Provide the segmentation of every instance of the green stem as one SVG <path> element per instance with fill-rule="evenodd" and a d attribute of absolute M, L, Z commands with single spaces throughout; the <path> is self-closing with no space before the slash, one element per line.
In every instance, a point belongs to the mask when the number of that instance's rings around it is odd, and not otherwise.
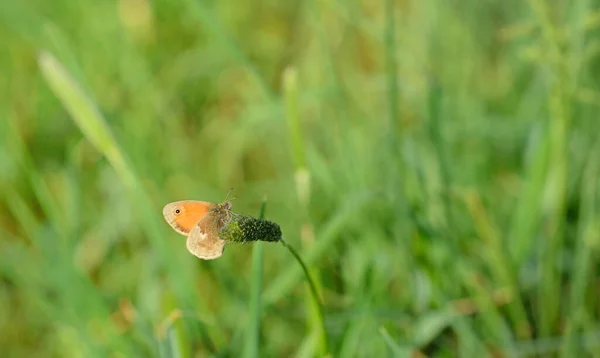
<path fill-rule="evenodd" d="M 259 351 L 260 330 L 261 300 L 262 282 L 263 266 L 264 244 L 261 242 L 256 242 L 253 247 L 252 262 L 252 280 L 249 309 L 250 313 L 250 320 L 247 328 L 244 355 L 244 357 L 259 357 L 260 349 Z M 264 219 L 266 204 L 267 200 L 265 196 L 262 202 L 259 215 L 260 220 Z"/>
<path fill-rule="evenodd" d="M 325 350 L 328 354 L 329 348 L 328 337 L 325 328 L 325 323 L 323 306 L 320 299 L 313 279 L 312 278 L 306 265 L 295 248 L 289 244 L 282 238 L 281 240 L 282 244 L 286 247 L 295 258 L 298 262 L 302 268 L 309 285 L 312 296 L 318 310 L 319 318 L 319 322 L 321 333 L 321 338 L 323 343 L 325 347 Z"/>

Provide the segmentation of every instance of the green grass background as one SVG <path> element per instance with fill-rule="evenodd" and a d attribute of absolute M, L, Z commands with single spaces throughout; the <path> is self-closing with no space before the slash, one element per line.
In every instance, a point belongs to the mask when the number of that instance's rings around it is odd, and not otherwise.
<path fill-rule="evenodd" d="M 600 357 L 599 200 L 600 122 L 599 10 L 597 1 L 319 0 L 310 1 L 84 0 L 1 0 L 0 5 L 0 345 L 3 357 L 308 357 L 329 355 L 333 357 L 517 357 Z M 201 262 L 186 251 L 183 238 L 170 229 L 160 214 L 164 203 L 184 199 L 222 201 L 233 186 L 234 211 L 257 216 L 266 195 L 266 218 L 279 223 L 286 239 L 305 259 L 323 302 L 323 322 L 299 265 L 281 244 L 228 245 L 221 259 Z"/>

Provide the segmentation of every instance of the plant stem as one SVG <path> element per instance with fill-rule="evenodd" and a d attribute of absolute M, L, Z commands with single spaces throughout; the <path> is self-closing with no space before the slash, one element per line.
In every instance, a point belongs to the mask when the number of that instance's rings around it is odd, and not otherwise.
<path fill-rule="evenodd" d="M 319 318 L 319 322 L 321 334 L 321 338 L 323 343 L 325 347 L 325 351 L 329 354 L 329 347 L 328 338 L 325 327 L 324 313 L 323 306 L 320 299 L 317 291 L 316 286 L 312 278 L 306 265 L 295 248 L 288 243 L 282 238 L 281 240 L 282 244 L 286 247 L 295 258 L 302 268 L 309 285 L 312 296 L 315 304 L 318 310 Z"/>
<path fill-rule="evenodd" d="M 253 247 L 252 262 L 252 282 L 250 296 L 250 306 L 249 304 L 250 319 L 247 328 L 244 353 L 244 357 L 259 357 L 260 324 L 261 308 L 262 277 L 263 271 L 263 264 L 264 244 L 261 242 L 256 242 Z M 259 215 L 259 219 L 264 219 L 266 204 L 267 200 L 265 195 L 262 202 Z"/>

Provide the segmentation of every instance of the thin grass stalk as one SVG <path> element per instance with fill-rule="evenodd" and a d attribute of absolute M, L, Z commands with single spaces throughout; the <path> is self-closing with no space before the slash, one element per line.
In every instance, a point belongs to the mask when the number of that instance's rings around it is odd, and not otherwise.
<path fill-rule="evenodd" d="M 364 191 L 349 196 L 344 204 L 334 211 L 334 215 L 317 235 L 319 239 L 303 253 L 305 262 L 309 265 L 326 256 L 331 247 L 340 239 L 340 232 L 351 222 L 358 219 L 363 214 L 365 209 L 374 199 L 374 195 L 370 192 Z M 285 268 L 276 276 L 265 290 L 263 297 L 265 304 L 273 304 L 292 291 L 297 283 L 302 280 L 302 272 L 295 266 L 289 266 Z"/>
<path fill-rule="evenodd" d="M 598 197 L 598 177 L 599 167 L 597 159 L 600 151 L 600 143 L 597 138 L 588 153 L 588 160 L 583 170 L 580 198 L 580 221 L 578 222 L 577 243 L 571 280 L 572 284 L 569 298 L 564 335 L 564 343 L 561 348 L 560 357 L 574 357 L 589 354 L 600 355 L 600 350 L 591 350 L 584 352 L 579 348 L 577 333 L 593 329 L 590 319 L 594 316 L 592 307 L 586 307 L 585 297 L 589 289 L 589 283 L 594 281 L 593 269 L 599 248 L 598 233 L 600 228 L 597 209 Z M 573 93 L 581 87 L 587 85 L 587 78 L 591 78 L 591 74 L 586 65 L 586 47 L 589 34 L 585 26 L 585 15 L 591 11 L 593 6 L 590 0 L 573 1 L 568 27 L 570 45 L 569 60 L 566 79 L 570 81 Z"/>
<path fill-rule="evenodd" d="M 521 266 L 525 261 L 532 250 L 536 234 L 536 230 L 543 214 L 540 209 L 543 192 L 545 176 L 549 162 L 549 138 L 544 127 L 543 133 L 538 145 L 533 154 L 530 163 L 525 170 L 525 180 L 518 199 L 508 234 L 508 251 L 516 267 Z"/>
<path fill-rule="evenodd" d="M 317 287 L 308 269 L 308 268 L 295 248 L 288 243 L 283 239 L 281 241 L 282 243 L 294 257 L 301 267 L 304 273 L 306 279 L 309 285 L 311 296 L 313 301 L 317 308 L 319 320 L 318 321 L 320 328 L 320 334 L 322 342 L 325 344 L 325 354 L 329 354 L 329 341 L 328 336 L 326 332 L 325 325 L 324 309 L 318 294 Z"/>
<path fill-rule="evenodd" d="M 598 176 L 599 166 L 597 161 L 600 145 L 596 144 L 590 152 L 590 156 L 584 174 L 580 198 L 580 205 L 581 219 L 578 230 L 578 239 L 574 262 L 574 269 L 570 294 L 564 341 L 560 354 L 561 358 L 581 356 L 582 352 L 578 351 L 576 332 L 585 326 L 585 319 L 590 313 L 585 306 L 585 295 L 589 287 L 588 283 L 594 280 L 592 270 L 594 263 L 593 257 L 597 254 L 600 244 L 598 237 L 599 228 L 597 211 L 598 189 Z"/>
<path fill-rule="evenodd" d="M 292 152 L 295 162 L 295 168 L 296 193 L 303 220 L 301 234 L 302 244 L 308 247 L 314 246 L 314 230 L 308 214 L 311 189 L 311 176 L 306 167 L 306 157 L 304 145 L 302 129 L 298 108 L 298 94 L 297 73 L 294 68 L 289 68 L 284 72 L 283 81 L 283 87 L 285 92 L 286 116 L 288 123 L 288 131 L 290 139 Z M 323 320 L 323 313 L 319 301 L 314 299 L 307 301 L 311 325 L 318 331 L 317 336 L 321 337 L 319 346 L 323 356 L 329 352 L 327 337 Z M 320 285 L 318 281 L 316 282 L 311 278 L 312 285 L 311 290 L 314 289 L 313 296 L 318 297 L 318 289 Z M 313 274 L 318 277 L 318 272 L 315 268 Z M 306 268 L 303 262 L 303 268 Z"/>
<path fill-rule="evenodd" d="M 568 158 L 569 118 L 569 90 L 568 71 L 566 67 L 568 59 L 561 48 L 559 30 L 553 21 L 551 14 L 553 8 L 544 0 L 530 0 L 542 33 L 544 50 L 547 54 L 547 62 L 543 63 L 553 75 L 548 96 L 550 156 L 552 160 L 546 174 L 546 189 L 550 196 L 548 208 L 548 226 L 545 233 L 548 239 L 540 243 L 540 253 L 538 308 L 538 328 L 540 336 L 549 336 L 557 326 L 560 313 L 561 281 L 560 274 L 556 268 L 556 263 L 561 254 L 564 241 L 564 233 L 569 166 Z"/>
<path fill-rule="evenodd" d="M 249 311 L 250 318 L 247 327 L 244 350 L 244 357 L 250 358 L 260 356 L 261 305 L 262 305 L 261 297 L 262 289 L 263 262 L 264 250 L 264 242 L 258 241 L 253 244 L 252 263 L 252 280 L 250 296 Z M 264 219 L 267 200 L 266 195 L 262 201 L 258 219 Z"/>
<path fill-rule="evenodd" d="M 492 339 L 490 343 L 496 343 L 496 348 L 505 347 L 506 351 L 503 353 L 508 357 L 514 357 L 516 353 L 514 349 L 514 341 L 509 328 L 498 308 L 494 303 L 491 293 L 479 280 L 479 272 L 468 264 L 460 263 L 458 271 L 464 284 L 466 289 L 470 292 L 477 307 L 481 314 L 480 318 L 483 324 L 490 331 Z"/>
<path fill-rule="evenodd" d="M 380 333 L 390 352 L 391 356 L 396 357 L 409 357 L 413 354 L 413 350 L 402 347 L 391 337 L 389 333 L 382 325 L 379 329 L 379 333 Z"/>
<path fill-rule="evenodd" d="M 512 321 L 518 336 L 526 339 L 531 336 L 531 330 L 524 304 L 520 295 L 517 275 L 513 267 L 513 263 L 506 250 L 497 226 L 487 212 L 483 205 L 479 196 L 475 191 L 466 196 L 467 207 L 473 219 L 478 235 L 480 236 L 487 248 L 486 252 L 489 253 L 488 265 L 495 278 L 503 286 L 509 287 L 512 297 L 511 301 L 508 305 L 508 314 Z"/>
<path fill-rule="evenodd" d="M 437 165 L 440 171 L 442 188 L 443 212 L 446 227 L 450 228 L 452 223 L 450 209 L 450 194 L 451 182 L 449 165 L 445 155 L 446 151 L 442 135 L 441 122 L 441 115 L 442 89 L 436 80 L 431 80 L 429 86 L 430 87 L 428 100 L 429 112 L 429 135 L 434 148 L 437 161 Z M 450 236 L 454 239 L 454 235 Z"/>

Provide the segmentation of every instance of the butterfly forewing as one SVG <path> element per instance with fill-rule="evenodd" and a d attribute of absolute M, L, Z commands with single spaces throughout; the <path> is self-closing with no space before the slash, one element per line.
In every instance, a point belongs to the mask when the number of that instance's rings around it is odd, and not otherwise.
<path fill-rule="evenodd" d="M 194 227 L 198 224 L 200 220 L 204 218 L 214 204 L 209 202 L 190 200 L 184 200 L 167 204 L 163 209 L 163 215 L 168 224 L 177 232 L 182 235 L 187 236 Z"/>

